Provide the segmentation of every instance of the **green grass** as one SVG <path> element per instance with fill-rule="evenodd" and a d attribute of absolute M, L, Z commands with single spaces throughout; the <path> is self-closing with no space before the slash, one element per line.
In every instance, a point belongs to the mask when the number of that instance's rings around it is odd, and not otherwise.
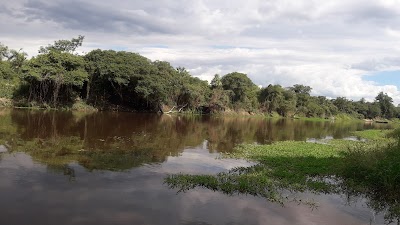
<path fill-rule="evenodd" d="M 358 137 L 370 140 L 383 140 L 381 141 L 387 140 L 387 136 L 390 132 L 394 132 L 391 130 L 383 130 L 369 129 L 371 130 L 356 131 L 351 133 Z"/>

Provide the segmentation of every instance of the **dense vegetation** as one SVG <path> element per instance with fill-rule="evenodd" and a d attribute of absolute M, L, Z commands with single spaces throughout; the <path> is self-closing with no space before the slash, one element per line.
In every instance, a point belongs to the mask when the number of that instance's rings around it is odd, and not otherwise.
<path fill-rule="evenodd" d="M 341 97 L 334 99 L 329 99 L 323 96 L 311 96 L 311 87 L 298 84 L 286 88 L 279 85 L 272 85 L 262 88 L 257 87 L 244 73 L 233 72 L 222 76 L 216 75 L 210 84 L 190 75 L 186 69 L 181 67 L 175 68 L 165 61 L 152 61 L 138 54 L 124 51 L 104 50 L 96 49 L 84 55 L 75 54 L 76 49 L 83 44 L 84 37 L 80 36 L 71 40 L 59 40 L 45 47 L 41 47 L 37 56 L 27 59 L 27 55 L 21 51 L 11 50 L 0 44 L 0 104 L 11 104 L 7 99 L 13 99 L 13 103 L 18 106 L 64 108 L 75 108 L 91 106 L 101 110 L 107 109 L 163 112 L 180 111 L 208 113 L 228 112 L 233 111 L 245 113 L 260 113 L 287 117 L 294 116 L 319 117 L 326 118 L 347 115 L 358 118 L 389 118 L 400 117 L 400 108 L 394 106 L 392 98 L 382 92 L 378 94 L 374 102 L 367 102 L 363 99 L 354 101 Z"/>

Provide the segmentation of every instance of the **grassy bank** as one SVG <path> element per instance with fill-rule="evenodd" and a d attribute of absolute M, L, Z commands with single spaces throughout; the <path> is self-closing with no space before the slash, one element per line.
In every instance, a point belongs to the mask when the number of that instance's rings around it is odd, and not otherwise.
<path fill-rule="evenodd" d="M 400 187 L 400 129 L 390 131 L 370 130 L 354 132 L 357 136 L 367 138 L 368 142 L 358 142 L 346 140 L 331 140 L 324 143 L 312 143 L 296 141 L 287 141 L 279 142 L 269 145 L 239 145 L 234 154 L 225 154 L 224 157 L 241 158 L 257 162 L 255 166 L 238 168 L 215 175 L 197 175 L 177 174 L 168 176 L 165 181 L 170 187 L 183 191 L 198 187 L 203 187 L 231 195 L 236 194 L 247 194 L 263 197 L 271 201 L 283 204 L 287 201 L 293 201 L 288 196 L 288 189 L 290 193 L 308 191 L 319 193 L 344 193 L 350 195 L 360 195 L 368 197 L 370 206 L 378 211 L 387 210 L 386 218 L 390 220 L 400 218 L 400 193 L 397 191 Z"/>

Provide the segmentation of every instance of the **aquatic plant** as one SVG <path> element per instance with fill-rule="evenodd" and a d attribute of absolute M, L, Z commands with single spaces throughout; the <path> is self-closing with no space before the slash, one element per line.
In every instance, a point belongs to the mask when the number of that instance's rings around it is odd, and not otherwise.
<path fill-rule="evenodd" d="M 222 155 L 225 157 L 242 158 L 258 162 L 256 166 L 236 168 L 216 175 L 193 175 L 181 174 L 169 175 L 164 182 L 171 188 L 177 188 L 179 192 L 198 187 L 202 187 L 228 194 L 248 194 L 263 197 L 270 201 L 283 204 L 287 201 L 297 200 L 295 197 L 288 198 L 287 192 L 291 193 L 309 191 L 317 193 L 344 193 L 350 196 L 361 195 L 368 199 L 370 207 L 376 210 L 385 212 L 385 219 L 390 222 L 400 219 L 400 194 L 398 190 L 400 186 L 400 129 L 390 131 L 373 131 L 369 130 L 356 132 L 358 136 L 371 138 L 366 142 L 358 142 L 347 140 L 331 140 L 326 143 L 311 143 L 299 141 L 289 141 L 277 142 L 270 145 L 257 145 L 251 144 L 239 145 L 234 153 Z"/>

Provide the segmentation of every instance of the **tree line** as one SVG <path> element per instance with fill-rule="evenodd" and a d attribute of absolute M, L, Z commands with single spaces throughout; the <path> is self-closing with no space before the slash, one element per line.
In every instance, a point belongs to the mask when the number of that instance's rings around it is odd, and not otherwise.
<path fill-rule="evenodd" d="M 364 99 L 354 101 L 341 97 L 330 99 L 324 96 L 311 96 L 311 87 L 299 84 L 288 87 L 272 84 L 266 87 L 260 88 L 251 81 L 246 74 L 237 72 L 228 73 L 222 76 L 216 74 L 210 83 L 194 77 L 184 68 L 180 67 L 174 68 L 168 61 L 152 61 L 136 53 L 123 51 L 105 50 L 97 49 L 83 55 L 76 54 L 76 49 L 83 44 L 84 36 L 79 36 L 70 40 L 59 40 L 50 45 L 40 47 L 38 56 L 27 59 L 27 54 L 21 50 L 17 51 L 0 44 L 0 97 L 4 98 L 13 99 L 15 105 L 29 106 L 60 107 L 71 107 L 77 102 L 82 102 L 101 110 L 109 109 L 160 112 L 184 111 L 189 112 L 214 113 L 232 111 L 250 113 L 278 114 L 285 117 L 297 116 L 318 117 L 326 118 L 342 114 L 347 114 L 357 118 L 389 118 L 400 117 L 400 108 L 393 105 L 393 99 L 385 93 L 380 91 L 373 102 L 368 102 Z"/>

